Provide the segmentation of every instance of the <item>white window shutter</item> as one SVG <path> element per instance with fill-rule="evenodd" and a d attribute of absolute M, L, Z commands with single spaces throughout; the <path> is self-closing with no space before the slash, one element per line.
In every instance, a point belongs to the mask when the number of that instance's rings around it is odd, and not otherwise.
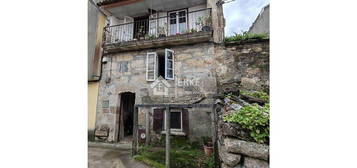
<path fill-rule="evenodd" d="M 167 79 L 174 80 L 174 54 L 173 50 L 167 49 L 165 49 L 165 78 Z"/>
<path fill-rule="evenodd" d="M 147 53 L 146 71 L 146 80 L 149 81 L 154 81 L 156 76 L 156 58 L 157 56 L 155 52 L 149 52 L 151 53 Z"/>

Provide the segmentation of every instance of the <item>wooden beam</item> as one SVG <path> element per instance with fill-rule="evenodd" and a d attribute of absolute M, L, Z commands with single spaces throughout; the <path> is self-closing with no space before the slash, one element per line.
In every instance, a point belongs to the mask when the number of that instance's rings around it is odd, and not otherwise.
<path fill-rule="evenodd" d="M 165 154 L 166 152 L 165 162 L 166 168 L 170 168 L 170 107 L 168 106 L 166 106 L 165 117 L 166 133 L 166 149 Z"/>
<path fill-rule="evenodd" d="M 211 107 L 214 105 L 210 104 L 135 104 L 136 107 L 164 107 L 168 106 L 172 108 L 172 107 L 183 108 L 201 107 Z"/>
<path fill-rule="evenodd" d="M 133 133 L 132 149 L 132 156 L 136 155 L 138 152 L 138 107 L 134 107 L 134 112 L 133 119 L 134 117 Z"/>
<path fill-rule="evenodd" d="M 145 144 L 147 147 L 150 143 L 150 138 L 151 140 L 150 135 L 150 114 L 149 116 L 150 111 L 146 111 L 145 116 L 146 120 L 145 121 L 145 131 L 146 137 Z"/>
<path fill-rule="evenodd" d="M 124 0 L 114 3 L 106 5 L 100 6 L 104 8 L 106 8 L 104 9 L 111 8 L 120 6 L 127 5 L 133 3 L 138 3 L 136 2 L 145 1 L 143 0 Z"/>
<path fill-rule="evenodd" d="M 214 166 L 215 168 L 219 168 L 220 166 L 218 148 L 218 118 L 216 110 L 216 105 L 213 105 L 212 110 L 212 132 L 213 130 L 212 137 L 213 146 L 214 162 Z"/>

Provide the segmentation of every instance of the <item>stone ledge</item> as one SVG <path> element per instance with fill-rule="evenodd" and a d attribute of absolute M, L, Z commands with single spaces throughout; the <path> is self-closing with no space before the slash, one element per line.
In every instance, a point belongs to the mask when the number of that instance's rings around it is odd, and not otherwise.
<path fill-rule="evenodd" d="M 232 123 L 227 123 L 223 122 L 219 125 L 221 132 L 222 130 L 222 135 L 230 137 L 235 137 L 242 140 L 249 141 L 253 141 L 253 138 L 250 137 L 249 132 L 249 131 L 243 128 L 238 124 Z"/>
<path fill-rule="evenodd" d="M 254 158 L 265 160 L 269 160 L 269 147 L 268 145 L 258 144 L 253 142 L 249 142 L 236 139 L 229 138 L 225 138 L 224 141 L 225 146 L 227 147 L 227 151 L 233 153 L 235 153 L 245 155 Z"/>
<path fill-rule="evenodd" d="M 210 42 L 212 41 L 212 37 L 213 31 L 208 31 L 210 32 L 199 32 L 176 35 L 158 38 L 150 40 L 142 40 L 123 42 L 119 43 L 107 44 L 104 46 L 104 50 L 108 53 L 118 52 L 123 51 L 129 51 L 145 49 L 154 48 L 174 46 L 181 45 L 192 44 L 204 42 Z"/>
<path fill-rule="evenodd" d="M 237 165 L 240 161 L 242 156 L 237 154 L 228 153 L 226 147 L 224 146 L 219 145 L 218 147 L 219 151 L 219 155 L 222 161 L 226 166 L 227 164 L 227 167 L 233 167 Z"/>
<path fill-rule="evenodd" d="M 248 157 L 245 157 L 244 160 L 244 168 L 269 168 L 269 163 L 265 161 L 261 160 Z"/>
<path fill-rule="evenodd" d="M 270 42 L 270 39 L 269 38 L 265 38 L 263 39 L 251 39 L 238 41 L 224 42 L 224 45 L 227 46 L 241 45 L 246 44 L 257 43 L 266 42 Z"/>

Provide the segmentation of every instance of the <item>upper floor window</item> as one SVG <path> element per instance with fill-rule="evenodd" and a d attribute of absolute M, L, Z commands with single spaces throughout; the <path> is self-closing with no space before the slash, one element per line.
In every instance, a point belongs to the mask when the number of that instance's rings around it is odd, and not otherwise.
<path fill-rule="evenodd" d="M 154 81 L 157 77 L 161 76 L 166 79 L 173 80 L 174 80 L 174 52 L 171 50 L 167 49 L 166 48 L 164 52 L 151 52 L 147 53 L 147 54 L 146 77 L 147 81 Z"/>
<path fill-rule="evenodd" d="M 169 12 L 169 29 L 170 35 L 181 34 L 185 33 L 187 30 L 187 11 L 185 10 L 181 10 L 179 11 Z"/>

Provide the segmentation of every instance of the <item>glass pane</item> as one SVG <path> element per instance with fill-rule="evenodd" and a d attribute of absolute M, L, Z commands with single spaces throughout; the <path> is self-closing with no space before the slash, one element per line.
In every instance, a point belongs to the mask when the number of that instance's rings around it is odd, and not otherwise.
<path fill-rule="evenodd" d="M 168 72 L 167 77 L 169 78 L 173 78 L 173 70 L 172 69 L 168 69 Z"/>
<path fill-rule="evenodd" d="M 172 52 L 168 51 L 167 52 L 167 57 L 168 59 L 172 59 Z"/>
<path fill-rule="evenodd" d="M 181 17 L 185 17 L 186 15 L 186 11 L 182 11 L 180 12 L 179 13 L 180 18 Z"/>
<path fill-rule="evenodd" d="M 179 18 L 179 23 L 185 23 L 186 22 L 186 18 L 185 17 L 183 18 Z"/>
<path fill-rule="evenodd" d="M 176 18 L 174 19 L 170 19 L 170 24 L 176 24 Z"/>
<path fill-rule="evenodd" d="M 171 112 L 171 116 L 170 120 L 171 128 L 174 129 L 181 129 L 181 113 L 179 112 Z"/>
<path fill-rule="evenodd" d="M 148 79 L 154 79 L 154 71 L 148 71 Z"/>
<path fill-rule="evenodd" d="M 168 60 L 167 63 L 167 67 L 171 69 L 172 69 L 172 60 Z"/>
<path fill-rule="evenodd" d="M 170 14 L 170 18 L 175 18 L 176 20 L 176 13 L 170 13 L 169 16 Z"/>
<path fill-rule="evenodd" d="M 171 23 L 170 28 L 170 35 L 175 35 L 177 31 L 177 25 L 175 24 L 172 25 Z"/>
<path fill-rule="evenodd" d="M 186 32 L 186 23 L 180 23 L 179 26 L 179 31 L 181 34 Z"/>

